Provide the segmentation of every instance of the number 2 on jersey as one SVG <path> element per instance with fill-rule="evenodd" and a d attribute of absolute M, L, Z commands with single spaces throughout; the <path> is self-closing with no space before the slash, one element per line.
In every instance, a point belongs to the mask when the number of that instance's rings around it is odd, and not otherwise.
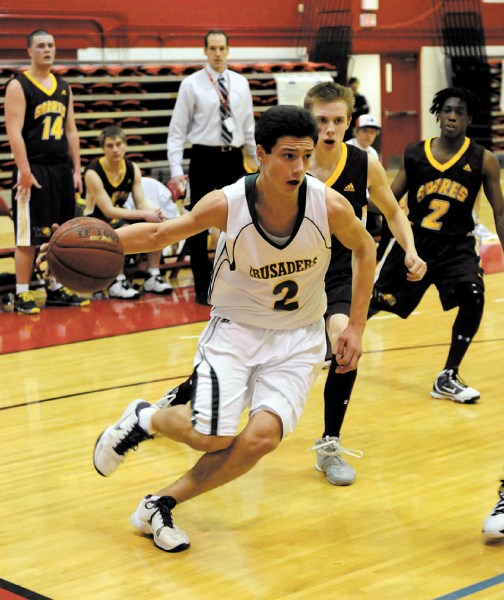
<path fill-rule="evenodd" d="M 58 115 L 53 118 L 50 114 L 44 118 L 43 122 L 43 126 L 42 139 L 47 141 L 51 137 L 55 138 L 56 140 L 60 140 L 63 134 L 63 119 L 61 115 Z"/>
<path fill-rule="evenodd" d="M 442 223 L 438 221 L 447 213 L 450 207 L 450 202 L 445 200 L 437 199 L 433 199 L 429 204 L 429 208 L 433 211 L 424 217 L 422 221 L 421 226 L 428 229 L 439 231 L 442 227 Z"/>
<path fill-rule="evenodd" d="M 282 298 L 276 301 L 273 308 L 276 310 L 293 311 L 299 308 L 299 304 L 297 300 L 292 300 L 296 297 L 298 290 L 298 286 L 295 281 L 290 280 L 288 281 L 284 281 L 278 284 L 273 290 L 274 295 L 284 294 Z"/>

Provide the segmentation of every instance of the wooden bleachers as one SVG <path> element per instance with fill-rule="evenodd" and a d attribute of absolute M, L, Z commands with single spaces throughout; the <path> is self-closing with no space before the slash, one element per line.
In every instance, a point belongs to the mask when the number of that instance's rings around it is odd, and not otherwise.
<path fill-rule="evenodd" d="M 144 175 L 151 176 L 168 171 L 166 143 L 170 120 L 180 84 L 184 77 L 200 68 L 201 64 L 163 65 L 100 65 L 56 65 L 54 71 L 65 77 L 72 87 L 74 97 L 75 113 L 82 149 L 83 167 L 96 156 L 101 154 L 97 141 L 98 133 L 108 124 L 117 124 L 125 128 L 132 139 L 129 148 Z M 333 70 L 332 66 L 323 63 L 285 63 L 231 64 L 230 67 L 248 77 L 253 97 L 255 117 L 277 101 L 274 76 L 275 72 L 304 71 L 308 72 Z M 0 112 L 0 190 L 12 187 L 12 169 L 14 165 L 7 142 L 4 116 Z M 9 77 L 26 67 L 0 66 L 0 104 L 3 104 L 4 87 Z M 190 152 L 188 144 L 184 163 L 187 168 Z"/>

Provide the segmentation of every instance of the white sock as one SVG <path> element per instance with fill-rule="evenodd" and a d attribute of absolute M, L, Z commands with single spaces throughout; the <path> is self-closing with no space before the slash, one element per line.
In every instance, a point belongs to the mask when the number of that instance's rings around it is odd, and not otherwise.
<path fill-rule="evenodd" d="M 150 268 L 149 267 L 148 272 L 150 276 L 151 277 L 155 277 L 159 275 L 160 275 L 160 269 L 158 268 Z"/>
<path fill-rule="evenodd" d="M 62 288 L 63 287 L 54 277 L 50 277 L 49 282 L 49 289 L 52 291 L 56 291 Z"/>
<path fill-rule="evenodd" d="M 24 293 L 29 291 L 29 284 L 16 284 L 16 294 L 19 294 Z"/>
<path fill-rule="evenodd" d="M 152 424 L 152 417 L 157 410 L 160 410 L 155 406 L 151 406 L 140 410 L 138 414 L 138 422 L 140 427 L 150 435 L 156 433 L 155 429 L 153 429 Z"/>

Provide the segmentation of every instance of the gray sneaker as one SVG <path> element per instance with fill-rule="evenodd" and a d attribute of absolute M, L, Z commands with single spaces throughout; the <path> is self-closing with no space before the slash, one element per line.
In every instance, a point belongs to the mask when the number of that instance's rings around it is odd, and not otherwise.
<path fill-rule="evenodd" d="M 448 399 L 458 403 L 467 404 L 474 404 L 480 397 L 480 393 L 475 389 L 468 386 L 460 377 L 455 369 L 445 369 L 439 373 L 434 384 L 431 393 L 431 397 L 439 399 Z"/>
<path fill-rule="evenodd" d="M 353 484 L 356 478 L 355 470 L 352 466 L 342 459 L 341 452 L 360 459 L 363 455 L 362 452 L 341 447 L 339 437 L 327 436 L 323 438 L 317 439 L 315 444 L 311 449 L 316 451 L 317 455 L 316 462 L 316 466 L 317 470 L 325 472 L 327 480 L 331 484 L 339 486 L 345 486 Z"/>
<path fill-rule="evenodd" d="M 128 451 L 137 447 L 140 442 L 153 437 L 146 432 L 139 426 L 138 417 L 139 411 L 152 405 L 141 399 L 136 399 L 129 403 L 118 422 L 108 427 L 98 438 L 94 450 L 94 467 L 99 474 L 106 477 L 112 474 L 124 460 L 125 456 Z"/>
<path fill-rule="evenodd" d="M 170 496 L 160 496 L 147 495 L 140 503 L 135 512 L 131 515 L 130 520 L 131 524 L 145 534 L 153 536 L 154 544 L 159 548 L 168 552 L 177 552 L 189 548 L 190 542 L 188 535 L 174 524 L 172 515 L 172 511 L 177 502 Z"/>

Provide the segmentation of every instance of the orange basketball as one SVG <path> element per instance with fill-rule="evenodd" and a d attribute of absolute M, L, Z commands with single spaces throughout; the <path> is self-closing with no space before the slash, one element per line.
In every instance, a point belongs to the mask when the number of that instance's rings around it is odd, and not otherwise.
<path fill-rule="evenodd" d="M 107 222 L 91 217 L 77 217 L 64 223 L 53 233 L 48 246 L 46 258 L 51 272 L 61 284 L 77 292 L 89 293 L 105 289 L 109 286 L 122 271 L 124 263 L 124 254 L 121 242 L 115 230 Z"/>

